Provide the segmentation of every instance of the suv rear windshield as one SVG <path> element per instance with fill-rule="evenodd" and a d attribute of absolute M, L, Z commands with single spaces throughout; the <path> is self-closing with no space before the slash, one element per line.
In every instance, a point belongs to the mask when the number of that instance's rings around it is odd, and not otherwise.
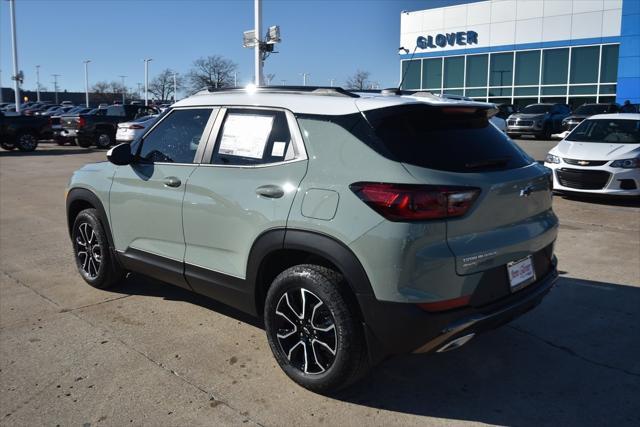
<path fill-rule="evenodd" d="M 580 124 L 570 135 L 565 140 L 595 143 L 640 144 L 640 120 L 608 119 L 587 119 Z"/>
<path fill-rule="evenodd" d="M 574 114 L 579 115 L 593 115 L 600 114 L 608 112 L 614 108 L 609 104 L 584 104 L 577 108 L 574 112 Z"/>
<path fill-rule="evenodd" d="M 457 172 L 475 172 L 514 169 L 528 165 L 533 161 L 503 133 L 489 122 L 484 110 L 471 107 L 439 107 L 423 105 L 405 105 L 367 111 L 364 114 L 374 133 L 364 141 L 381 154 L 396 161 L 437 170 Z"/>
<path fill-rule="evenodd" d="M 543 114 L 548 112 L 552 109 L 553 105 L 549 104 L 533 104 L 527 106 L 519 112 L 525 114 Z"/>

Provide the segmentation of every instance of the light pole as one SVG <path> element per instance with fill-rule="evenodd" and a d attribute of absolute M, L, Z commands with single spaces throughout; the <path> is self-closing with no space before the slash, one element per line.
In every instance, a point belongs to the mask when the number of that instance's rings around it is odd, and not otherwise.
<path fill-rule="evenodd" d="M 254 6 L 255 24 L 254 33 L 256 39 L 254 49 L 255 71 L 255 86 L 261 86 L 263 81 L 262 74 L 262 65 L 261 38 L 261 15 L 262 11 L 261 4 L 261 0 L 254 0 Z"/>
<path fill-rule="evenodd" d="M 20 76 L 18 70 L 18 64 L 17 43 L 16 34 L 15 11 L 15 0 L 10 0 L 9 3 L 10 7 L 11 21 L 12 41 L 13 59 L 13 74 L 15 97 L 15 104 L 16 112 L 20 114 L 20 108 L 21 104 L 20 97 Z"/>
<path fill-rule="evenodd" d="M 40 90 L 40 82 L 39 73 L 40 65 L 36 65 L 36 81 L 37 87 L 36 85 L 37 97 L 37 102 L 39 102 L 41 101 Z"/>
<path fill-rule="evenodd" d="M 307 80 L 310 75 L 310 73 L 305 73 L 307 72 L 299 74 L 303 77 L 303 86 L 307 86 Z"/>
<path fill-rule="evenodd" d="M 138 82 L 137 85 L 137 89 L 138 99 L 140 99 L 141 89 L 142 83 Z"/>
<path fill-rule="evenodd" d="M 0 103 L 3 103 L 2 86 L 1 71 L 1 70 L 0 71 Z"/>
<path fill-rule="evenodd" d="M 234 87 L 235 87 L 239 86 L 237 84 L 237 80 L 238 72 L 236 72 L 238 71 L 234 72 Z"/>
<path fill-rule="evenodd" d="M 286 81 L 284 78 L 282 81 L 281 79 L 282 86 L 285 86 L 286 85 Z"/>
<path fill-rule="evenodd" d="M 52 75 L 54 78 L 54 82 L 55 100 L 55 104 L 58 104 L 58 87 L 57 78 L 62 75 L 58 74 L 52 74 Z"/>
<path fill-rule="evenodd" d="M 332 78 L 331 80 L 330 78 L 330 87 L 333 87 L 334 85 L 334 80 L 336 80 Z"/>
<path fill-rule="evenodd" d="M 92 61 L 90 60 L 84 60 L 83 63 L 84 63 L 85 77 L 85 103 L 87 108 L 89 108 L 89 94 L 88 73 L 88 64 Z"/>
<path fill-rule="evenodd" d="M 122 81 L 122 104 L 125 105 L 125 94 L 126 90 L 125 81 L 126 75 L 121 75 L 118 77 L 121 77 Z"/>
<path fill-rule="evenodd" d="M 151 59 L 153 58 L 146 58 L 144 59 L 145 69 L 145 79 L 144 83 L 145 89 L 145 106 L 149 105 L 148 104 L 148 63 L 153 60 Z"/>

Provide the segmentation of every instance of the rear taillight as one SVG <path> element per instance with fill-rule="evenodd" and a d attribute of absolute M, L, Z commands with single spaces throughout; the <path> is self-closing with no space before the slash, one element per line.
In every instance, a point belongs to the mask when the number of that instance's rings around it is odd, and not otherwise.
<path fill-rule="evenodd" d="M 398 184 L 359 182 L 351 185 L 350 189 L 363 201 L 369 206 L 387 219 L 393 221 L 417 221 L 455 217 L 463 216 L 470 208 L 480 192 L 479 188 L 463 187 Z"/>
<path fill-rule="evenodd" d="M 134 125 L 130 125 L 129 124 L 128 129 L 144 129 L 144 126 L 137 124 L 132 124 Z"/>
<path fill-rule="evenodd" d="M 471 299 L 471 295 L 467 295 L 456 298 L 447 300 L 443 300 L 429 303 L 423 303 L 417 304 L 420 308 L 426 311 L 432 312 L 436 312 L 449 310 L 469 305 Z"/>
<path fill-rule="evenodd" d="M 77 123 L 77 127 L 80 128 L 85 126 L 86 122 L 85 118 L 81 117 L 80 116 Z"/>

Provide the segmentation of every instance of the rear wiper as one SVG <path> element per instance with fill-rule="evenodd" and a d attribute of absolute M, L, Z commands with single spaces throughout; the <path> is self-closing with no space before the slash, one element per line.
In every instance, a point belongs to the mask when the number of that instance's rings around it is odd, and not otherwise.
<path fill-rule="evenodd" d="M 504 158 L 488 159 L 475 162 L 466 163 L 465 166 L 466 169 L 478 169 L 492 167 L 496 168 L 501 167 L 506 165 L 510 159 L 510 157 L 502 157 Z"/>

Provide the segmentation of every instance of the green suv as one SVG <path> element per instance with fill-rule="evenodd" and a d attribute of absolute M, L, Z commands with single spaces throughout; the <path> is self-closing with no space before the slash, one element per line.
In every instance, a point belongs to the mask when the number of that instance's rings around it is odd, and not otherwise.
<path fill-rule="evenodd" d="M 533 161 L 487 119 L 496 111 L 491 104 L 448 100 L 426 94 L 399 95 L 395 93 L 358 94 L 332 88 L 269 88 L 203 91 L 173 105 L 135 143 L 116 146 L 107 155 L 109 162 L 86 165 L 72 175 L 67 196 L 67 220 L 78 270 L 87 283 L 101 289 L 116 285 L 128 272 L 136 272 L 191 290 L 263 319 L 268 341 L 279 366 L 297 383 L 316 392 L 330 392 L 354 382 L 386 357 L 400 353 L 442 351 L 459 347 L 480 332 L 505 323 L 536 306 L 558 278 L 553 250 L 559 224 L 552 208 L 550 171 Z"/>

